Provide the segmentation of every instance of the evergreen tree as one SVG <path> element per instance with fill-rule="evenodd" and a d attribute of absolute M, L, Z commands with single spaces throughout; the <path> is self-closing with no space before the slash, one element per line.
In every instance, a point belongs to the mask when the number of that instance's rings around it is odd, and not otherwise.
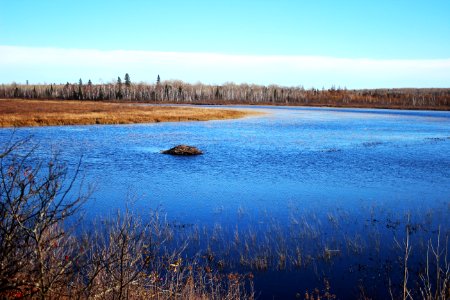
<path fill-rule="evenodd" d="M 130 77 L 128 73 L 126 73 L 124 78 L 125 82 L 125 86 L 128 87 L 132 86 L 131 85 L 131 82 Z"/>
<path fill-rule="evenodd" d="M 157 80 L 156 84 L 157 83 L 158 86 L 160 83 L 160 76 L 158 73 Z"/>
<path fill-rule="evenodd" d="M 103 100 L 104 98 L 104 93 L 102 88 L 99 89 L 101 90 L 99 90 L 97 99 L 99 100 Z"/>
<path fill-rule="evenodd" d="M 81 77 L 79 80 L 78 93 L 78 98 L 79 100 L 83 99 L 82 85 L 83 85 Z"/>
<path fill-rule="evenodd" d="M 216 100 L 219 99 L 220 94 L 219 90 L 219 86 L 216 87 L 215 98 Z"/>
<path fill-rule="evenodd" d="M 90 79 L 88 81 L 88 86 L 92 86 L 92 83 Z"/>
<path fill-rule="evenodd" d="M 123 98 L 122 89 L 122 81 L 119 75 L 117 82 L 118 88 L 117 94 L 116 92 L 116 97 L 117 99 L 121 99 Z"/>

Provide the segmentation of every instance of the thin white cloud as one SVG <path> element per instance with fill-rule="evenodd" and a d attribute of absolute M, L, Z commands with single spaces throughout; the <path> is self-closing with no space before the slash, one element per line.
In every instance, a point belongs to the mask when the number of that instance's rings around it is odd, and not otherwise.
<path fill-rule="evenodd" d="M 134 81 L 153 82 L 159 73 L 163 79 L 177 79 L 189 82 L 201 82 L 215 84 L 227 82 L 265 84 L 276 84 L 289 86 L 328 87 L 332 85 L 350 88 L 403 87 L 450 87 L 450 59 L 410 60 L 368 59 L 358 59 L 315 56 L 273 56 L 251 55 L 234 55 L 211 53 L 190 53 L 118 50 L 110 51 L 83 49 L 38 48 L 8 46 L 0 46 L 0 82 L 7 83 L 14 81 L 21 82 L 28 80 L 32 82 L 76 82 L 78 78 L 108 81 L 129 72 Z"/>

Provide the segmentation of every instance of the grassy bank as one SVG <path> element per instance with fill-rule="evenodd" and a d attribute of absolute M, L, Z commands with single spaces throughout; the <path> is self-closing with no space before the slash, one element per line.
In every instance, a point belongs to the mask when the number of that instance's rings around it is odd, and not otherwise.
<path fill-rule="evenodd" d="M 216 120 L 240 118 L 253 113 L 229 109 L 213 109 L 190 107 L 148 106 L 133 104 L 86 101 L 30 100 L 15 99 L 13 100 L 0 100 L 0 127 L 46 126 L 57 125 L 78 125 L 101 124 L 120 124 L 143 123 L 190 121 L 199 121 Z"/>

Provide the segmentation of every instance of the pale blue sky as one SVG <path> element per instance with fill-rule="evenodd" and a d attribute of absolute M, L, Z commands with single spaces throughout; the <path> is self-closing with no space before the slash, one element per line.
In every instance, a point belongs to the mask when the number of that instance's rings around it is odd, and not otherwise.
<path fill-rule="evenodd" d="M 163 73 L 165 79 L 179 79 L 192 82 L 199 81 L 214 83 L 229 81 L 269 84 L 318 86 L 332 84 L 352 87 L 413 86 L 450 86 L 450 70 L 447 63 L 450 58 L 450 0 L 418 1 L 413 0 L 343 1 L 312 0 L 308 1 L 243 0 L 209 1 L 79 0 L 75 1 L 61 0 L 0 0 L 0 46 L 18 46 L 29 51 L 28 59 L 40 60 L 36 50 L 44 48 L 73 50 L 80 49 L 100 50 L 107 56 L 119 50 L 144 51 L 141 62 L 127 68 L 126 62 L 118 63 L 117 67 L 106 65 L 93 67 L 88 58 L 79 60 L 76 67 L 67 65 L 64 73 L 60 62 L 26 65 L 27 58 L 23 58 L 23 64 L 12 63 L 17 48 L 3 47 L 0 53 L 0 82 L 22 81 L 26 78 L 37 82 L 56 82 L 75 81 L 74 76 L 107 81 L 127 71 L 137 80 L 152 81 L 157 73 Z M 333 71 L 322 68 L 315 70 L 306 69 L 320 80 L 311 79 L 300 64 L 297 70 L 289 68 L 289 63 L 279 64 L 275 62 L 265 68 L 246 63 L 247 59 L 257 57 L 261 59 L 275 56 L 279 58 L 319 57 L 330 59 L 349 59 L 357 70 L 350 74 L 340 77 L 339 66 L 332 67 Z M 156 52 L 221 54 L 228 58 L 210 61 L 210 68 L 205 67 L 199 72 L 193 65 L 187 66 L 180 62 L 179 68 L 171 63 L 150 63 L 148 57 Z M 402 64 L 407 77 L 389 77 L 386 83 L 381 74 L 362 74 L 359 58 L 381 63 L 394 62 L 391 68 L 399 68 L 399 62 L 409 62 L 411 66 Z M 433 59 L 439 70 L 428 68 L 429 74 L 424 74 L 423 64 L 419 69 L 415 63 L 419 63 Z M 245 61 L 232 68 L 223 64 L 236 56 Z M 83 61 L 86 61 L 86 69 L 90 74 L 82 73 Z M 246 74 L 236 79 L 234 73 Z"/>

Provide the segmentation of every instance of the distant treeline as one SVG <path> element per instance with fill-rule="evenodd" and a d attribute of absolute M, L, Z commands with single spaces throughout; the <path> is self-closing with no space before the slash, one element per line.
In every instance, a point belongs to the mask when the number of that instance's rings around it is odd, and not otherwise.
<path fill-rule="evenodd" d="M 367 107 L 450 110 L 450 88 L 442 89 L 373 89 L 351 90 L 339 88 L 321 89 L 305 89 L 301 87 L 284 87 L 273 85 L 267 86 L 229 83 L 221 85 L 190 84 L 179 81 L 159 81 L 155 84 L 139 83 L 135 84 L 130 82 L 129 77 L 123 82 L 119 79 L 114 83 L 101 84 L 83 83 L 80 78 L 78 83 L 36 85 L 20 84 L 4 84 L 0 86 L 0 98 L 43 99 L 116 101 L 130 101 L 160 103 L 209 104 L 258 104 L 281 105 L 331 106 L 346 107 Z"/>

